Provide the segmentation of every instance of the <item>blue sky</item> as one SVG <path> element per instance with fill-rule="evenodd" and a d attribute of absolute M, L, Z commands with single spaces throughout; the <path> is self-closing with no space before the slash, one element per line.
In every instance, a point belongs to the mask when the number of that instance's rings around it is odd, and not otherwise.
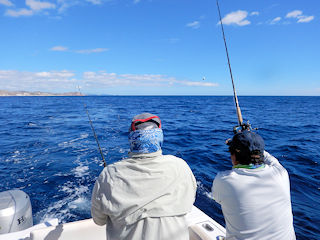
<path fill-rule="evenodd" d="M 61 92 L 76 91 L 79 84 L 83 93 L 91 94 L 142 95 L 232 95 L 232 88 L 215 0 L 46 0 L 0 0 L 0 27 L 1 31 L 0 52 L 0 90 L 15 90 Z M 320 96 L 320 69 L 319 64 L 320 42 L 320 2 L 316 0 L 303 1 L 299 0 L 264 1 L 244 0 L 220 0 L 220 5 L 234 78 L 238 95 L 311 95 Z"/>

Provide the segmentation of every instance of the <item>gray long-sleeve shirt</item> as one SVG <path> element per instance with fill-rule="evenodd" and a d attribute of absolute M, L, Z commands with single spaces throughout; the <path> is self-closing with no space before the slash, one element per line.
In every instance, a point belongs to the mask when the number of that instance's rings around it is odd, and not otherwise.
<path fill-rule="evenodd" d="M 189 239 L 188 231 L 185 216 L 191 209 L 195 200 L 196 186 L 195 179 L 189 167 L 185 161 L 171 155 L 162 155 L 161 149 L 159 152 L 144 154 L 139 154 L 129 153 L 130 158 L 121 161 L 108 166 L 101 173 L 95 185 L 92 195 L 92 205 L 91 212 L 94 222 L 99 225 L 107 224 L 107 240 L 114 240 L 128 239 L 133 240 L 137 239 L 142 240 L 167 240 L 171 239 L 180 240 L 185 240 Z"/>

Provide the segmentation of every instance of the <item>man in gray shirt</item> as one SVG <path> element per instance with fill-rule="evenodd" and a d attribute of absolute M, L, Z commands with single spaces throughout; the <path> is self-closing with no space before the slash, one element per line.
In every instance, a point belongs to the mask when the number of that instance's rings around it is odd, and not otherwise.
<path fill-rule="evenodd" d="M 107 166 L 101 173 L 95 184 L 92 196 L 92 205 L 91 212 L 94 222 L 99 225 L 106 224 L 107 236 L 107 240 L 120 240 L 124 239 L 131 240 L 189 240 L 189 234 L 185 216 L 191 209 L 195 200 L 196 188 L 196 182 L 192 172 L 187 164 L 184 160 L 171 155 L 162 155 L 161 147 L 163 140 L 160 118 L 150 113 L 144 113 L 134 117 L 130 126 L 129 138 L 130 146 L 129 158 L 123 160 Z"/>

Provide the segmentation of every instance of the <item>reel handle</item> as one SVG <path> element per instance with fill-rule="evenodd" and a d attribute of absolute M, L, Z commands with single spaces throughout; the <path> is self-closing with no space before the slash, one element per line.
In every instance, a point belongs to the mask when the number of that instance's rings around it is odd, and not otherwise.
<path fill-rule="evenodd" d="M 252 128 L 250 123 L 249 122 L 248 120 L 247 123 L 243 123 L 240 125 L 234 127 L 233 130 L 234 134 L 235 134 L 245 131 L 245 130 L 249 131 L 258 130 L 258 128 L 254 128 L 254 129 Z"/>

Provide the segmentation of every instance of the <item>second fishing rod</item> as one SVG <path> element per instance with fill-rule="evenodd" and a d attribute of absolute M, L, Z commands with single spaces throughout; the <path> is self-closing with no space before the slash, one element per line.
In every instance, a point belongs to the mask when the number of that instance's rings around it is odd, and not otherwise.
<path fill-rule="evenodd" d="M 93 132 L 94 136 L 95 139 L 101 156 L 103 163 L 104 167 L 108 166 L 107 165 L 106 161 L 103 154 L 101 147 L 99 143 L 98 138 L 95 131 L 90 115 L 86 104 L 84 102 L 84 107 L 90 124 L 92 132 Z M 78 90 L 80 94 L 80 96 L 83 96 L 82 92 L 81 94 L 80 86 L 78 86 Z"/>

